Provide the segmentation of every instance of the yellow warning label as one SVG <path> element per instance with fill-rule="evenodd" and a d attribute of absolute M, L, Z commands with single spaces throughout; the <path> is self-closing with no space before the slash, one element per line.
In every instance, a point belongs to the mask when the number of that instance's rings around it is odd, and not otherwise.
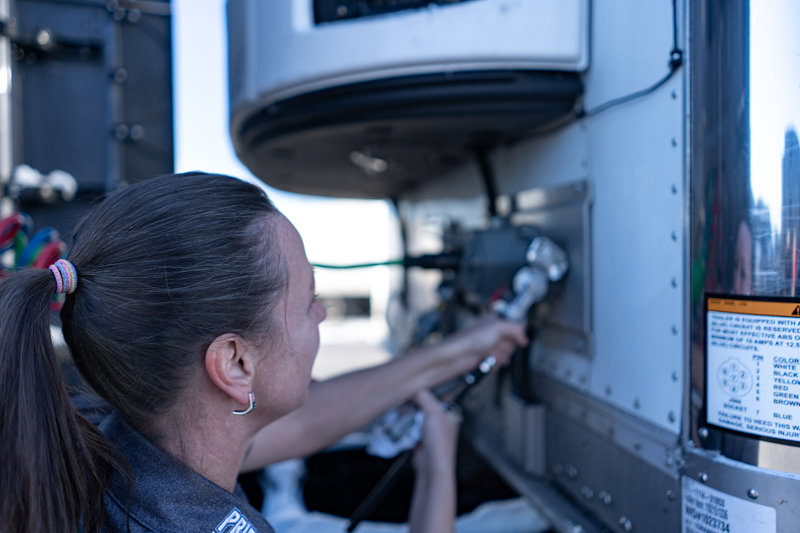
<path fill-rule="evenodd" d="M 796 317 L 800 317 L 800 305 L 797 303 L 732 299 L 714 298 L 708 298 L 708 311 L 712 311 L 758 315 Z"/>

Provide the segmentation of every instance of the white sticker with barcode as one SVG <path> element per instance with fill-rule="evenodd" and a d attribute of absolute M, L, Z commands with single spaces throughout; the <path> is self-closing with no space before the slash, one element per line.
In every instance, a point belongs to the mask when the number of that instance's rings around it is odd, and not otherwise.
<path fill-rule="evenodd" d="M 682 501 L 682 533 L 776 533 L 776 510 L 771 507 L 759 504 L 721 492 L 684 476 L 683 480 Z"/>

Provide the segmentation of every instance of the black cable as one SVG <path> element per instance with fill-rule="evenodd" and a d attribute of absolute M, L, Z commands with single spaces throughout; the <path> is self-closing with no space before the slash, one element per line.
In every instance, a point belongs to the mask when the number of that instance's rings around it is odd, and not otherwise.
<path fill-rule="evenodd" d="M 478 148 L 475 151 L 482 179 L 485 187 L 488 200 L 488 208 L 491 219 L 497 217 L 497 209 L 496 205 L 497 197 L 497 191 L 493 169 L 489 160 L 488 149 L 484 148 Z"/>
<path fill-rule="evenodd" d="M 405 257 L 408 253 L 408 244 L 406 226 L 400 212 L 400 208 L 399 199 L 396 197 L 392 197 L 391 202 L 395 210 L 399 226 L 401 239 L 403 256 Z M 400 300 L 404 310 L 407 310 L 408 304 L 409 271 L 405 267 L 402 272 L 402 287 L 400 293 Z"/>
<path fill-rule="evenodd" d="M 670 53 L 669 72 L 652 86 L 625 96 L 614 99 L 588 110 L 581 109 L 574 117 L 578 119 L 594 116 L 608 109 L 616 106 L 639 98 L 649 94 L 655 91 L 666 83 L 677 71 L 683 64 L 683 51 L 678 47 L 677 10 L 677 0 L 673 0 L 672 4 L 673 10 L 673 47 Z"/>

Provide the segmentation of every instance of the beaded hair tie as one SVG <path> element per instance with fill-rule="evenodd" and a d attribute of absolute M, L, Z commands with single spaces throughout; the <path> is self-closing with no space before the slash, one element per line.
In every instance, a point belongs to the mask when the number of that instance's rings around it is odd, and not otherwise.
<path fill-rule="evenodd" d="M 65 293 L 71 294 L 74 293 L 77 287 L 78 279 L 77 272 L 74 266 L 68 261 L 64 259 L 60 259 L 48 267 L 53 273 L 57 284 L 56 294 Z"/>

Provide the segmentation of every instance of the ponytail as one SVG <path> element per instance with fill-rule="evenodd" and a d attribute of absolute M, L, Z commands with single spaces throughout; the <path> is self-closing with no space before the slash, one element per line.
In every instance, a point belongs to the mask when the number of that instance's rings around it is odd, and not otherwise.
<path fill-rule="evenodd" d="M 49 307 L 57 283 L 49 269 L 28 269 L 0 279 L 0 406 L 0 529 L 9 533 L 77 532 L 82 524 L 86 533 L 99 533 L 103 514 L 103 499 L 106 486 L 116 464 L 112 446 L 96 428 L 77 412 L 70 401 L 50 336 Z"/>

